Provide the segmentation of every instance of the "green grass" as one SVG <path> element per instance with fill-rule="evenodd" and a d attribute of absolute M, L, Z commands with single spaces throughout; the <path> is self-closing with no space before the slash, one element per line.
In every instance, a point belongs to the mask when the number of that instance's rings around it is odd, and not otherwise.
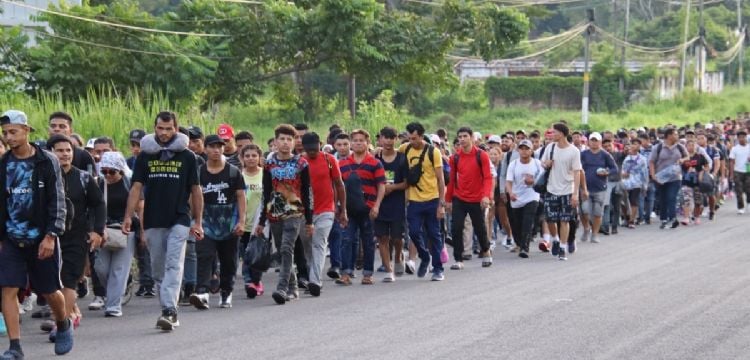
<path fill-rule="evenodd" d="M 87 96 L 76 101 L 63 101 L 59 96 L 47 94 L 32 97 L 21 94 L 0 94 L 0 109 L 18 109 L 26 112 L 32 124 L 38 131 L 32 135 L 36 138 L 46 137 L 47 116 L 54 111 L 63 110 L 74 116 L 74 131 L 86 138 L 101 136 L 111 136 L 121 149 L 127 149 L 127 136 L 129 131 L 136 128 L 152 130 L 154 114 L 163 109 L 169 109 L 170 101 L 159 94 L 149 93 L 143 94 L 133 91 L 124 96 L 106 90 L 102 96 L 92 91 Z M 327 119 L 308 124 L 323 137 L 332 123 L 340 123 L 345 129 L 364 128 L 373 134 L 384 126 L 392 126 L 402 131 L 407 123 L 414 120 L 422 121 L 430 132 L 442 126 L 453 132 L 460 126 L 467 125 L 483 133 L 497 133 L 509 130 L 524 129 L 528 131 L 545 128 L 554 121 L 565 119 L 577 129 L 581 118 L 579 111 L 542 110 L 534 111 L 524 108 L 505 108 L 490 110 L 467 110 L 457 117 L 447 114 L 436 114 L 424 119 L 418 119 L 395 107 L 390 101 L 391 93 L 387 92 L 371 103 L 361 104 L 356 120 L 349 119 L 342 99 L 334 99 L 327 106 Z M 722 119 L 726 116 L 733 116 L 738 112 L 750 111 L 750 89 L 727 88 L 722 94 L 714 96 L 687 92 L 680 98 L 670 101 L 638 103 L 616 113 L 590 113 L 590 128 L 594 130 L 659 126 L 669 123 L 684 124 Z M 271 98 L 265 98 L 254 104 L 223 104 L 202 112 L 197 106 L 180 105 L 170 109 L 177 113 L 181 125 L 195 124 L 202 127 L 206 134 L 213 132 L 221 122 L 233 124 L 235 131 L 248 130 L 254 133 L 258 143 L 265 144 L 265 140 L 273 136 L 273 128 L 280 123 L 294 123 L 303 122 L 303 112 L 296 108 L 282 107 Z"/>

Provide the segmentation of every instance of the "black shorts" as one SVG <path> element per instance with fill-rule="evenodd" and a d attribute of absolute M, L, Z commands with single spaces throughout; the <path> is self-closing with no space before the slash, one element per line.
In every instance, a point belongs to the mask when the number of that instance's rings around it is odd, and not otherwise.
<path fill-rule="evenodd" d="M 640 201 L 642 189 L 640 188 L 634 188 L 636 189 L 627 190 L 629 204 L 632 208 L 634 206 L 638 206 Z"/>
<path fill-rule="evenodd" d="M 62 288 L 60 277 L 61 258 L 59 241 L 56 242 L 54 253 L 51 257 L 43 260 L 38 259 L 39 244 L 21 248 L 15 243 L 6 239 L 2 244 L 0 251 L 0 287 L 7 287 L 25 289 L 28 283 L 36 293 L 43 295 L 51 294 Z"/>
<path fill-rule="evenodd" d="M 377 218 L 373 223 L 374 236 L 379 237 L 387 236 L 393 239 L 403 239 L 404 235 L 404 220 L 392 221 L 377 220 Z"/>
<path fill-rule="evenodd" d="M 576 219 L 576 209 L 571 204 L 571 199 L 572 195 L 565 195 L 559 196 L 548 193 L 545 195 L 544 202 L 545 218 L 547 222 L 556 222 L 560 221 L 565 222 L 569 222 Z"/>

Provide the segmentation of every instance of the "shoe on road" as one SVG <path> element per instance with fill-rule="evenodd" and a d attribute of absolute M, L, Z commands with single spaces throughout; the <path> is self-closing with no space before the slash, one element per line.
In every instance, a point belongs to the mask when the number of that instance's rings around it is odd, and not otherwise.
<path fill-rule="evenodd" d="M 178 318 L 177 320 L 177 315 L 176 311 L 165 310 L 162 314 L 157 321 L 156 326 L 159 329 L 163 331 L 171 331 L 180 325 Z"/>
<path fill-rule="evenodd" d="M 194 306 L 197 309 L 201 310 L 205 310 L 209 309 L 209 294 L 207 293 L 199 294 L 193 293 L 195 294 L 190 295 L 190 304 Z"/>

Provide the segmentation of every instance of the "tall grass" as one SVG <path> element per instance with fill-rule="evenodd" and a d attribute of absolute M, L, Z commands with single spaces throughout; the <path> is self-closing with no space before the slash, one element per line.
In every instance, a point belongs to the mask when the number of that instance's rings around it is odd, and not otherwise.
<path fill-rule="evenodd" d="M 65 101 L 60 95 L 42 93 L 33 97 L 18 93 L 0 93 L 0 110 L 17 109 L 26 112 L 37 131 L 33 135 L 35 139 L 47 137 L 47 118 L 52 112 L 61 110 L 70 113 L 74 117 L 73 129 L 85 138 L 104 136 L 112 137 L 120 149 L 127 149 L 129 131 L 136 128 L 152 131 L 154 117 L 160 110 L 170 109 L 176 112 L 181 125 L 197 125 L 203 128 L 205 134 L 213 133 L 219 124 L 224 122 L 232 124 L 236 131 L 247 130 L 253 132 L 258 143 L 265 145 L 265 141 L 273 136 L 273 128 L 280 123 L 298 123 L 304 121 L 303 111 L 293 106 L 284 106 L 271 97 L 262 98 L 253 104 L 220 104 L 204 110 L 193 104 L 174 104 L 161 94 L 146 90 L 132 90 L 125 94 L 119 94 L 111 90 L 89 92 L 81 99 Z M 572 124 L 580 124 L 580 111 L 543 110 L 535 111 L 526 108 L 476 109 L 464 111 L 457 116 L 449 114 L 437 114 L 421 119 L 417 118 L 394 106 L 391 100 L 392 94 L 387 91 L 371 102 L 360 102 L 357 117 L 353 120 L 349 118 L 344 97 L 329 99 L 322 119 L 307 125 L 324 137 L 332 123 L 339 123 L 345 129 L 363 128 L 374 134 L 387 125 L 402 131 L 408 122 L 415 120 L 423 122 L 430 132 L 442 126 L 453 132 L 460 126 L 467 125 L 483 133 L 498 133 L 503 131 L 522 129 L 528 130 L 543 129 L 556 120 L 565 119 Z M 727 88 L 721 95 L 700 95 L 689 91 L 679 98 L 671 101 L 639 103 L 615 113 L 591 113 L 589 127 L 594 130 L 659 126 L 669 123 L 684 124 L 721 119 L 739 112 L 750 111 L 750 89 Z"/>

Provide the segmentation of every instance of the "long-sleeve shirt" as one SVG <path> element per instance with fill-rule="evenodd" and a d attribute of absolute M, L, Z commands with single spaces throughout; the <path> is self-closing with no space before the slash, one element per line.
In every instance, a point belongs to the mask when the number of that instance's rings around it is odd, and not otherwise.
<path fill-rule="evenodd" d="M 491 169 L 489 156 L 486 151 L 481 151 L 476 147 L 472 147 L 471 152 L 465 153 L 462 149 L 450 157 L 450 180 L 447 187 L 446 196 L 446 201 L 451 202 L 454 197 L 466 202 L 477 203 L 481 201 L 483 197 L 493 198 L 492 187 L 493 175 Z M 480 162 L 477 161 L 477 152 L 479 152 L 479 158 Z M 458 159 L 458 166 L 456 166 L 456 159 Z"/>
<path fill-rule="evenodd" d="M 82 174 L 82 171 L 72 166 L 69 171 L 63 174 L 66 193 L 73 204 L 75 217 L 73 219 L 72 229 L 88 232 L 94 231 L 100 234 L 103 234 L 106 218 L 106 207 L 103 195 L 92 175 Z"/>
<path fill-rule="evenodd" d="M 307 225 L 311 225 L 313 216 L 313 202 L 308 163 L 303 157 L 296 155 L 284 160 L 278 159 L 277 154 L 271 154 L 264 165 L 263 182 L 263 209 L 259 223 L 261 225 L 265 225 L 267 219 L 272 222 L 282 221 L 289 218 L 304 216 Z"/>

